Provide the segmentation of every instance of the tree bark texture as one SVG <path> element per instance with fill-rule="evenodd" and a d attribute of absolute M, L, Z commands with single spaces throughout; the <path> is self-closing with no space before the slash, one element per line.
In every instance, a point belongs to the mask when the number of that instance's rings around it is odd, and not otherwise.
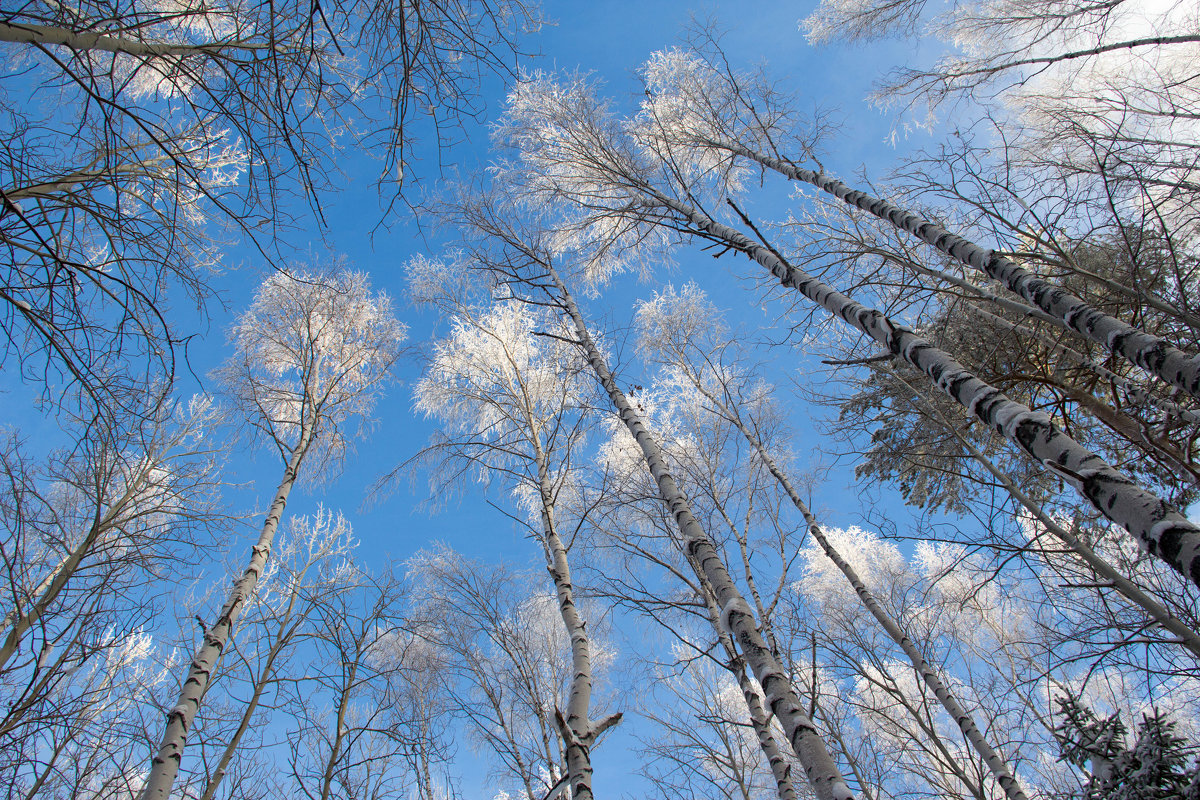
<path fill-rule="evenodd" d="M 827 538 L 821 526 L 786 475 L 771 457 L 762 443 L 737 415 L 729 411 L 719 399 L 697 385 L 698 389 L 721 410 L 723 416 L 735 425 L 755 450 L 760 459 L 804 518 L 810 533 L 826 555 L 843 574 L 865 607 L 888 635 L 904 651 L 912 666 L 985 763 L 1009 800 L 1027 800 L 1011 767 L 986 739 L 968 711 L 964 708 L 899 624 L 880 604 L 872 591 L 866 586 L 853 568 Z"/>
<path fill-rule="evenodd" d="M 909 386 L 914 398 L 930 414 L 938 418 L 942 425 L 995 479 L 1051 533 L 1075 553 L 1100 577 L 1109 583 L 1114 590 L 1147 613 L 1156 624 L 1178 638 L 1179 644 L 1200 659 L 1200 634 L 1174 615 L 1165 607 L 1098 554 L 1088 545 L 1046 513 L 1043 507 L 1021 489 L 1009 475 L 995 466 L 990 458 L 946 421 L 932 404 L 928 403 L 913 387 Z"/>
<path fill-rule="evenodd" d="M 687 500 L 677 485 L 659 446 L 617 384 L 593 339 L 578 308 L 557 272 L 551 267 L 550 272 L 588 361 L 626 426 L 637 442 L 659 489 L 660 496 L 674 518 L 684 539 L 687 555 L 711 586 L 721 609 L 721 624 L 736 641 L 764 691 L 770 708 L 780 721 L 805 772 L 818 800 L 849 800 L 854 797 L 811 719 L 804 713 L 787 673 L 757 628 L 754 614 L 739 591 L 716 548 L 693 515 Z"/>
<path fill-rule="evenodd" d="M 291 453 L 258 541 L 251 549 L 251 557 L 242 575 L 235 583 L 225 604 L 216 620 L 209 626 L 191 664 L 176 704 L 167 714 L 166 727 L 157 753 L 151 763 L 150 773 L 138 800 L 167 800 L 179 768 L 187 737 L 210 683 L 212 675 L 227 644 L 246 600 L 252 595 L 269 557 L 274 537 L 312 436 L 311 426 L 306 425 L 296 446 Z"/>
<path fill-rule="evenodd" d="M 791 776 L 791 763 L 784 753 L 770 728 L 770 716 L 763 705 L 761 696 L 747 675 L 743 658 L 738 654 L 729 632 L 720 628 L 720 611 L 710 585 L 701 577 L 702 594 L 710 618 L 727 659 L 726 668 L 735 676 L 746 704 L 747 712 L 761 750 L 768 763 L 776 784 L 776 793 L 780 800 L 797 800 L 797 794 Z"/>
<path fill-rule="evenodd" d="M 25 44 L 62 46 L 74 51 L 101 51 L 144 58 L 172 56 L 181 57 L 192 55 L 216 55 L 226 49 L 259 50 L 267 47 L 242 43 L 216 43 L 200 45 L 174 44 L 162 42 L 151 42 L 111 36 L 91 31 L 75 31 L 70 29 L 33 24 L 25 24 L 0 22 L 0 41 Z"/>
<path fill-rule="evenodd" d="M 1149 334 L 1101 311 L 1068 291 L 1032 274 L 1011 260 L 953 233 L 909 210 L 850 187 L 836 179 L 751 150 L 739 144 L 722 142 L 713 144 L 778 172 L 794 180 L 808 183 L 913 235 L 961 263 L 984 273 L 1045 312 L 1063 321 L 1068 327 L 1196 398 L 1200 400 L 1200 357 L 1180 350 L 1159 337 Z"/>
<path fill-rule="evenodd" d="M 555 586 L 560 615 L 571 643 L 572 674 L 565 716 L 559 715 L 556 720 L 565 746 L 566 763 L 573 800 L 593 800 L 590 750 L 598 735 L 598 728 L 592 727 L 589 714 L 592 685 L 591 650 L 586 624 L 574 602 L 572 581 L 566 547 L 558 534 L 554 516 L 554 497 L 545 457 L 539 444 L 535 442 L 544 543 L 548 564 L 548 570 Z M 616 719 L 603 725 L 604 729 L 616 723 Z"/>
<path fill-rule="evenodd" d="M 1200 587 L 1200 527 L 1056 427 L 1045 413 L 1033 411 L 976 377 L 952 357 L 906 327 L 894 323 L 880 311 L 865 306 L 782 259 L 770 249 L 756 243 L 732 227 L 716 221 L 687 205 L 660 193 L 646 193 L 645 203 L 667 207 L 701 232 L 726 243 L 757 261 L 785 286 L 797 290 L 813 302 L 864 333 L 932 379 L 938 387 L 975 416 L 1074 487 L 1106 517 L 1131 532 L 1141 546 Z"/>

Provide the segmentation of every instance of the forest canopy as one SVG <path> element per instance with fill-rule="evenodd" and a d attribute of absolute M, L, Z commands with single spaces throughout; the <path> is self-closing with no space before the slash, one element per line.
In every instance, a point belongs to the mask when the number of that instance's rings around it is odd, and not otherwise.
<path fill-rule="evenodd" d="M 0 781 L 10 798 L 588 800 L 595 796 L 850 800 L 1200 800 L 1200 174 L 1200 12 L 1141 1 L 824 0 L 807 8 L 718 6 L 706 20 L 668 3 L 544 9 L 527 2 L 38 2 L 0 13 L 0 253 L 0 397 Z"/>

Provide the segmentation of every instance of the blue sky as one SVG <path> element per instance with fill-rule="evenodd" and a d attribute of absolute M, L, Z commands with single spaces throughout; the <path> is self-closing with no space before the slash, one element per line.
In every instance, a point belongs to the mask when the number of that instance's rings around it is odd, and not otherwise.
<path fill-rule="evenodd" d="M 899 151 L 886 141 L 891 130 L 891 118 L 869 106 L 863 98 L 880 70 L 911 52 L 911 44 L 886 43 L 869 48 L 810 47 L 796 27 L 799 17 L 808 10 L 793 3 L 697 7 L 696 17 L 714 17 L 729 30 L 724 45 L 737 63 L 747 68 L 762 64 L 814 106 L 834 109 L 845 121 L 836 152 L 831 153 L 827 167 L 849 177 L 864 167 L 879 176 Z M 640 95 L 636 72 L 650 52 L 677 43 L 692 15 L 685 3 L 602 0 L 592 3 L 550 3 L 546 14 L 556 21 L 531 40 L 531 48 L 542 55 L 530 63 L 534 68 L 590 71 L 603 78 L 612 97 L 629 100 Z M 416 253 L 437 249 L 440 231 L 419 229 L 408 219 L 393 220 L 387 229 L 376 229 L 380 212 L 373 184 L 375 163 L 360 157 L 346 165 L 351 178 L 345 191 L 327 200 L 328 247 L 371 275 L 374 285 L 391 293 L 412 330 L 412 343 L 427 340 L 432 320 L 404 305 L 402 265 Z M 486 557 L 508 523 L 493 511 L 462 503 L 432 517 L 414 507 L 427 495 L 423 481 L 413 486 L 398 484 L 391 495 L 355 513 L 356 532 L 366 541 L 377 542 L 393 556 L 402 558 L 430 539 L 443 539 L 475 556 Z M 428 440 L 432 427 L 411 415 L 411 389 L 419 366 L 410 360 L 399 368 L 400 382 L 379 406 L 377 427 L 349 463 L 342 477 L 324 493 L 324 502 L 349 511 L 360 507 L 365 489 L 383 472 L 416 451 Z M 715 294 L 734 319 L 762 318 L 758 297 L 729 273 L 743 268 L 694 252 L 680 254 L 676 268 L 653 279 L 679 284 L 694 277 L 715 282 Z M 470 133 L 470 143 L 444 155 L 452 174 L 470 175 L 491 163 L 486 123 Z M 629 279 L 603 301 L 589 303 L 591 311 L 625 321 L 631 297 L 651 295 L 654 286 Z M 504 87 L 497 81 L 484 89 L 490 115 L 499 113 Z M 230 275 L 230 282 L 252 287 L 252 276 L 260 273 L 249 256 L 243 275 Z M 482 524 L 492 533 L 482 551 L 473 532 Z M 425 168 L 424 184 L 435 191 L 442 181 Z M 206 342 L 196 361 L 223 353 Z M 513 531 L 511 554 L 530 549 Z M 246 301 L 232 289 L 225 295 L 235 309 Z M 296 244 L 319 250 L 326 245 L 301 238 Z M 226 327 L 224 319 L 214 315 L 213 334 Z M 426 147 L 420 168 L 434 160 Z M 306 499 L 293 504 L 297 511 L 308 506 Z"/>
<path fill-rule="evenodd" d="M 549 3 L 545 13 L 553 22 L 529 40 L 530 68 L 591 71 L 604 79 L 610 95 L 624 102 L 641 95 L 635 74 L 650 52 L 677 43 L 693 14 L 727 30 L 724 46 L 736 65 L 747 68 L 762 64 L 786 86 L 798 92 L 807 105 L 835 110 L 844 123 L 825 167 L 848 178 L 863 168 L 878 178 L 900 151 L 887 142 L 894 121 L 863 100 L 872 82 L 883 69 L 913 57 L 912 43 L 887 42 L 862 48 L 808 46 L 796 23 L 812 6 L 785 2 L 735 2 L 697 6 L 660 0 L 597 0 Z M 318 503 L 347 513 L 361 542 L 360 557 L 370 565 L 403 558 L 439 539 L 471 557 L 541 565 L 541 553 L 508 519 L 479 500 L 479 492 L 469 489 L 435 515 L 422 505 L 430 493 L 424 478 L 396 483 L 390 492 L 368 503 L 367 491 L 382 474 L 416 453 L 428 440 L 433 426 L 412 414 L 411 388 L 420 373 L 416 358 L 401 363 L 397 383 L 375 409 L 376 424 L 348 460 L 341 475 L 324 486 L 306 485 L 292 496 L 289 514 L 310 514 Z M 350 152 L 343 161 L 344 189 L 324 199 L 328 227 L 323 231 L 309 218 L 288 234 L 288 244 L 297 250 L 344 255 L 353 267 L 369 273 L 376 288 L 388 291 L 411 330 L 414 345 L 427 341 L 435 321 L 410 309 L 403 298 L 402 264 L 420 252 L 437 251 L 441 234 L 400 215 L 383 221 L 374 181 L 377 164 L 365 154 Z M 186 321 L 187 308 L 180 303 L 180 328 L 199 334 L 188 350 L 195 377 L 183 375 L 181 397 L 206 387 L 205 374 L 229 354 L 224 335 L 233 315 L 244 309 L 264 272 L 254 250 L 233 246 L 226 258 L 226 271 L 214 281 L 227 307 L 212 304 L 208 322 Z M 746 269 L 692 250 L 681 253 L 675 269 L 653 279 L 680 284 L 695 276 L 735 322 L 762 324 L 775 314 L 763 314 L 758 295 L 739 277 Z M 252 455 L 238 452 L 232 460 L 232 479 L 241 486 L 227 495 L 232 508 L 264 508 L 281 471 L 274 453 L 262 448 Z M 619 728 L 597 752 L 596 786 L 602 796 L 636 789 L 627 779 L 633 723 Z M 818 491 L 816 504 L 833 524 L 848 525 L 860 521 L 848 462 Z M 474 174 L 489 164 L 488 120 L 465 132 L 465 143 L 441 154 L 450 174 Z M 592 316 L 627 324 L 633 297 L 649 297 L 656 285 L 638 283 L 631 277 L 604 298 L 586 304 Z M 54 441 L 55 422 L 29 412 L 25 391 L 12 387 L 5 415 L 42 442 Z M 250 516 L 247 527 L 226 538 L 232 559 L 240 562 L 261 520 Z M 438 160 L 426 142 L 417 144 L 425 186 L 435 192 L 441 181 L 432 165 Z M 497 78 L 482 88 L 490 117 L 499 113 L 505 89 Z M 799 433 L 810 428 L 800 408 L 795 423 Z M 768 195 L 784 203 L 786 189 Z M 470 778 L 465 777 L 469 797 L 474 789 Z M 900 149 L 919 142 L 901 141 Z M 628 375 L 629 383 L 645 377 Z"/>

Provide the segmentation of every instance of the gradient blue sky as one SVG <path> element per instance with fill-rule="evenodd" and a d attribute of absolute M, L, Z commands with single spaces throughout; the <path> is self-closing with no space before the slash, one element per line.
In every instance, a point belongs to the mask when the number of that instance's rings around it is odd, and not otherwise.
<path fill-rule="evenodd" d="M 663 0 L 594 0 L 590 2 L 549 2 L 545 12 L 551 23 L 527 42 L 528 51 L 540 54 L 527 68 L 591 71 L 604 78 L 611 96 L 631 101 L 641 93 L 635 73 L 650 52 L 675 44 L 693 15 L 726 29 L 725 48 L 735 64 L 747 68 L 761 64 L 811 106 L 831 109 L 841 116 L 844 127 L 825 165 L 832 172 L 850 177 L 862 169 L 880 177 L 899 151 L 925 142 L 906 140 L 895 146 L 887 143 L 894 121 L 863 99 L 881 70 L 916 57 L 912 43 L 887 42 L 866 47 L 810 47 L 796 23 L 814 6 L 787 2 L 731 2 L 697 6 Z M 403 559 L 437 539 L 474 558 L 541 564 L 541 553 L 507 518 L 480 501 L 476 491 L 433 515 L 420 506 L 430 495 L 425 480 L 398 483 L 390 494 L 367 503 L 367 489 L 384 473 L 417 452 L 428 440 L 433 426 L 412 414 L 411 388 L 419 373 L 419 361 L 409 358 L 398 368 L 399 381 L 376 409 L 377 424 L 368 438 L 359 442 L 341 475 L 324 486 L 306 486 L 294 495 L 288 513 L 310 514 L 318 503 L 346 512 L 362 545 L 360 556 L 369 564 Z M 377 163 L 357 152 L 344 161 L 345 189 L 325 199 L 328 228 L 322 233 L 314 221 L 305 220 L 287 236 L 295 249 L 343 254 L 354 268 L 369 272 L 376 288 L 392 293 L 402 318 L 410 324 L 414 345 L 427 341 L 435 320 L 415 313 L 403 299 L 402 264 L 415 254 L 438 250 L 438 231 L 420 230 L 409 217 L 395 216 L 384 229 L 374 180 Z M 226 259 L 227 271 L 215 281 L 227 306 L 212 305 L 208 323 L 179 323 L 199 335 L 188 350 L 196 381 L 184 375 L 180 396 L 205 388 L 203 376 L 229 354 L 223 335 L 233 315 L 244 309 L 264 272 L 254 251 L 235 246 Z M 735 321 L 765 322 L 757 294 L 730 273 L 731 265 L 694 251 L 680 256 L 675 271 L 654 278 L 679 284 L 697 276 Z M 275 454 L 261 450 L 233 458 L 233 480 L 243 486 L 228 495 L 233 507 L 262 509 L 279 475 Z M 639 792 L 627 776 L 635 723 L 618 728 L 596 755 L 596 788 L 602 797 Z M 858 523 L 857 496 L 848 464 L 832 472 L 816 503 L 832 524 Z M 468 175 L 486 168 L 490 160 L 486 121 L 464 132 L 466 141 L 441 155 L 453 172 Z M 625 323 L 633 296 L 649 296 L 655 287 L 629 280 L 602 300 L 588 301 L 589 312 Z M 30 412 L 25 391 L 15 390 L 3 399 L 7 417 L 31 435 L 52 441 L 56 423 Z M 420 171 L 429 190 L 437 190 L 436 157 L 426 144 L 419 144 Z M 492 119 L 501 107 L 505 88 L 498 78 L 482 89 Z M 229 535 L 231 557 L 240 560 L 253 536 L 247 528 Z M 463 776 L 468 798 L 487 790 Z M 794 425 L 802 434 L 810 427 L 800 408 Z M 641 382 L 643 376 L 629 375 L 628 382 Z M 261 522 L 250 517 L 250 529 Z"/>

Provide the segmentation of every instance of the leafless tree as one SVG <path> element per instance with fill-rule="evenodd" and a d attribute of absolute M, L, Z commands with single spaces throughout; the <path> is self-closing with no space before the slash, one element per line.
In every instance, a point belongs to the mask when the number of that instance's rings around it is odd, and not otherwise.
<path fill-rule="evenodd" d="M 180 765 L 188 731 L 198 711 L 217 662 L 228 643 L 244 603 L 251 597 L 269 558 L 274 537 L 302 464 L 318 473 L 339 463 L 353 429 L 368 412 L 399 354 L 405 328 L 393 317 L 387 296 L 373 294 L 364 275 L 345 272 L 329 274 L 274 274 L 265 282 L 249 309 L 231 332 L 238 353 L 219 375 L 247 422 L 277 450 L 285 467 L 257 543 L 217 617 L 206 625 L 204 640 L 197 650 L 182 685 L 178 702 L 168 712 L 165 730 L 142 798 L 167 797 Z"/>
<path fill-rule="evenodd" d="M 5 612 L 1 645 L 0 681 L 6 697 L 0 732 L 6 754 L 4 772 L 15 791 L 66 791 L 73 780 L 81 787 L 104 777 L 115 792 L 127 789 L 136 772 L 128 758 L 141 747 L 135 710 L 158 694 L 163 675 L 153 635 L 162 629 L 160 607 L 192 572 L 186 569 L 164 570 L 178 559 L 195 563 L 194 555 L 210 545 L 212 528 L 227 521 L 217 508 L 221 460 L 210 441 L 213 407 L 203 398 L 182 409 L 165 404 L 139 416 L 139 426 L 107 430 L 100 424 L 90 425 L 72 450 L 55 452 L 39 464 L 14 436 L 4 444 L 3 541 Z"/>
<path fill-rule="evenodd" d="M 481 113 L 475 88 L 484 74 L 514 75 L 522 35 L 541 24 L 535 6 L 519 0 L 495 4 L 456 0 L 423 4 L 344 2 L 305 4 L 116 3 L 99 0 L 68 8 L 42 4 L 17 5 L 0 15 L 0 36 L 12 65 L 0 137 L 0 240 L 10 261 L 0 282 L 0 326 L 5 356 L 51 396 L 60 375 L 98 406 L 120 417 L 133 409 L 109 389 L 123 377 L 154 381 L 173 370 L 176 351 L 190 329 L 166 309 L 166 293 L 181 287 L 201 307 L 209 298 L 224 227 L 245 238 L 276 264 L 283 265 L 275 233 L 291 225 L 295 194 L 306 198 L 318 219 L 339 143 L 350 137 L 382 158 L 382 193 L 391 205 L 400 195 L 406 174 L 416 174 L 413 142 L 424 136 L 440 151 L 463 123 Z"/>

